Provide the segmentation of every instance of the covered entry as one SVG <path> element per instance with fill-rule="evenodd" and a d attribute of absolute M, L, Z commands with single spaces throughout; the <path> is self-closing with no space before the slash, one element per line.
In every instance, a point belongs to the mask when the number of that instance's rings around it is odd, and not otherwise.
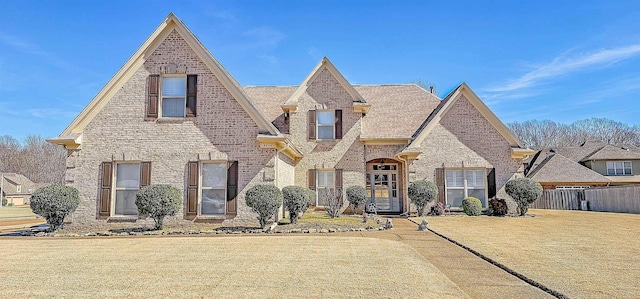
<path fill-rule="evenodd" d="M 402 166 L 400 162 L 392 159 L 375 159 L 367 162 L 366 167 L 367 167 L 366 176 L 367 204 L 375 203 L 378 212 L 399 213 L 403 212 L 402 195 L 403 185 L 401 181 L 402 176 L 401 168 Z"/>

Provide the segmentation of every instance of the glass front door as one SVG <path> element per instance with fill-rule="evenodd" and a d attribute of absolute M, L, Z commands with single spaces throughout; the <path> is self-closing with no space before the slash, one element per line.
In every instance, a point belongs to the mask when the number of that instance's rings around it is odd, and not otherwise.
<path fill-rule="evenodd" d="M 397 179 L 398 177 L 396 165 L 374 165 L 372 171 L 367 174 L 367 193 L 369 198 L 368 203 L 375 203 L 378 211 L 383 212 L 400 212 L 400 207 L 398 195 L 398 184 Z"/>

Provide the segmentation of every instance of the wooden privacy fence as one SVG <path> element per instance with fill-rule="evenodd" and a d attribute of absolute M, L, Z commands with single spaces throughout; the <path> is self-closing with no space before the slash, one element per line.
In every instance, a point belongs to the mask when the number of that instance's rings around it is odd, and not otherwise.
<path fill-rule="evenodd" d="M 580 201 L 585 199 L 585 195 L 584 190 L 576 189 L 569 189 L 565 190 L 561 189 L 557 189 L 555 190 L 544 190 L 541 198 L 537 200 L 533 203 L 529 205 L 529 208 L 536 209 L 543 209 L 566 210 L 581 210 L 581 205 Z"/>
<path fill-rule="evenodd" d="M 640 186 L 635 187 L 618 187 L 598 189 L 589 189 L 585 190 L 585 199 L 589 202 L 590 210 L 596 211 L 611 212 L 636 213 L 640 215 Z"/>

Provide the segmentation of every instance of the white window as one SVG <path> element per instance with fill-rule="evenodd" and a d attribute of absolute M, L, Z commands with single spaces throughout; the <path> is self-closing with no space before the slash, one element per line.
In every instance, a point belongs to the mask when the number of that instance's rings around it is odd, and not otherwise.
<path fill-rule="evenodd" d="M 486 177 L 485 170 L 463 169 L 458 170 L 446 170 L 445 182 L 446 188 L 446 196 L 447 204 L 449 204 L 453 207 L 462 207 L 462 200 L 466 197 L 477 197 L 482 203 L 483 208 L 486 207 Z"/>
<path fill-rule="evenodd" d="M 606 162 L 607 168 L 607 175 L 613 176 L 616 175 L 632 175 L 632 166 L 631 161 L 608 161 Z"/>
<path fill-rule="evenodd" d="M 162 77 L 162 90 L 161 111 L 162 117 L 185 117 L 186 97 L 187 81 L 185 76 L 177 77 L 171 76 L 169 77 Z"/>
<path fill-rule="evenodd" d="M 335 139 L 335 111 L 331 110 L 329 111 L 317 111 L 317 139 Z"/>
<path fill-rule="evenodd" d="M 317 199 L 316 206 L 320 207 L 328 205 L 328 194 L 332 194 L 335 189 L 335 185 L 334 172 L 333 170 L 317 170 Z"/>
<path fill-rule="evenodd" d="M 137 207 L 135 204 L 136 194 L 140 189 L 140 163 L 118 163 L 116 166 L 116 175 L 115 180 L 116 184 L 115 189 L 116 189 L 115 196 L 115 215 L 137 215 Z"/>
<path fill-rule="evenodd" d="M 227 162 L 217 162 L 215 163 L 202 163 L 202 168 L 201 206 L 201 215 L 224 215 L 226 207 L 227 168 Z"/>

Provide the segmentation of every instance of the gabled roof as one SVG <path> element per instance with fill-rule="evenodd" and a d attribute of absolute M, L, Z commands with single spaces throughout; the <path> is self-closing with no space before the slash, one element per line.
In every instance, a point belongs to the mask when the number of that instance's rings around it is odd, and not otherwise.
<path fill-rule="evenodd" d="M 61 134 L 57 137 L 48 141 L 58 144 L 78 146 L 82 139 L 80 135 L 84 129 L 116 93 L 133 75 L 172 31 L 176 30 L 203 62 L 257 124 L 261 131 L 273 135 L 279 135 L 278 131 L 255 106 L 245 94 L 242 88 L 237 82 L 210 53 L 187 27 L 171 12 L 166 18 L 99 92 Z"/>
<path fill-rule="evenodd" d="M 595 160 L 623 160 L 621 159 L 630 160 L 640 160 L 640 152 L 633 150 L 625 149 L 612 145 L 605 145 L 605 146 L 587 156 L 582 159 L 582 161 Z"/>
<path fill-rule="evenodd" d="M 537 155 L 537 159 L 542 161 L 531 161 L 537 165 L 526 176 L 538 182 L 554 183 L 552 182 L 563 183 L 607 183 L 612 182 L 608 178 L 568 158 L 556 153 L 547 153 L 547 155 Z"/>
<path fill-rule="evenodd" d="M 283 106 L 284 110 L 290 107 L 296 107 L 299 99 L 304 93 L 311 82 L 326 68 L 332 75 L 353 99 L 354 102 L 361 103 L 367 103 L 364 99 L 337 69 L 327 57 L 323 57 L 322 59 L 297 88 L 297 89 L 285 102 Z"/>
<path fill-rule="evenodd" d="M 586 157 L 599 150 L 607 144 L 599 141 L 587 141 L 576 147 L 557 147 L 554 151 L 576 162 L 582 161 Z"/>
<path fill-rule="evenodd" d="M 0 176 L 5 181 L 1 184 L 3 189 L 2 191 L 5 195 L 20 194 L 30 194 L 30 188 L 32 192 L 35 188 L 36 184 L 29 179 L 23 175 L 15 173 L 2 173 Z M 19 184 L 21 187 L 21 191 L 17 193 L 17 187 Z"/>
<path fill-rule="evenodd" d="M 513 149 L 520 149 L 517 153 L 514 151 L 513 155 L 528 155 L 535 152 L 525 148 L 520 140 L 497 117 L 476 94 L 467 84 L 463 82 L 443 99 L 413 135 L 414 139 L 408 147 L 407 145 L 407 150 L 414 148 L 419 148 L 424 140 L 435 126 L 455 103 L 464 95 L 469 101 L 493 126 L 511 145 Z"/>
<path fill-rule="evenodd" d="M 371 139 L 392 141 L 405 140 L 405 144 L 410 140 L 412 135 L 423 121 L 440 102 L 439 98 L 433 94 L 414 84 L 387 84 L 383 85 L 354 85 L 353 89 L 361 95 L 366 102 L 370 104 L 370 108 L 363 120 L 361 140 Z M 251 99 L 276 126 L 282 131 L 287 131 L 280 119 L 283 114 L 281 106 L 293 93 L 299 89 L 297 86 L 247 86 L 244 91 Z M 388 123 L 393 119 L 393 125 L 383 125 Z"/>

